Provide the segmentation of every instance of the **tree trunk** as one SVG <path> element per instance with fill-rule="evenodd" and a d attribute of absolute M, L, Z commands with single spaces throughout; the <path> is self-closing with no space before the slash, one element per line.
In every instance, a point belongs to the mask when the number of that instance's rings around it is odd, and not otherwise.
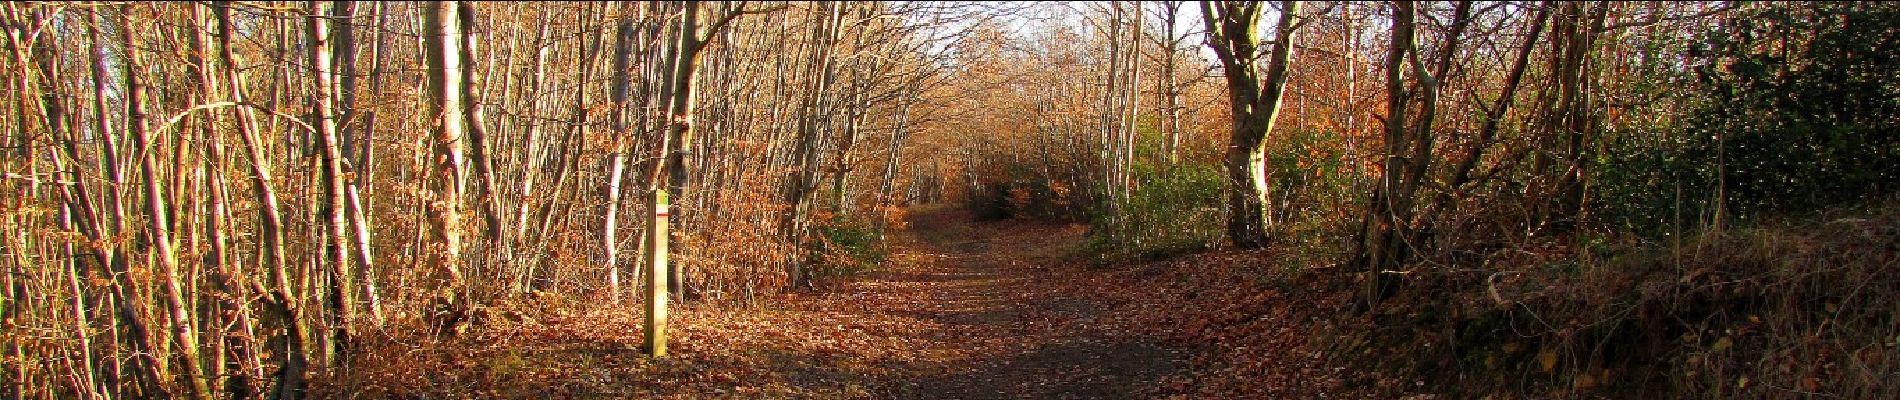
<path fill-rule="evenodd" d="M 886 161 L 877 197 L 878 227 L 879 234 L 883 235 L 890 216 L 891 208 L 895 207 L 898 202 L 893 199 L 893 193 L 903 146 L 908 138 L 910 117 L 912 107 L 916 101 L 915 85 L 906 85 L 905 90 L 913 93 L 906 95 L 896 114 L 897 120 L 889 140 Z"/>
<path fill-rule="evenodd" d="M 626 119 L 631 81 L 630 73 L 632 52 L 635 45 L 635 30 L 633 20 L 623 20 L 618 25 L 612 65 L 610 100 L 614 106 L 610 121 L 612 127 L 609 160 L 609 171 L 605 188 L 606 200 L 602 230 L 604 261 L 606 265 L 609 296 L 613 303 L 619 304 L 622 291 L 618 259 L 618 214 L 622 198 L 621 187 L 627 161 L 627 153 L 631 136 Z M 643 11 L 646 5 L 639 5 Z"/>
<path fill-rule="evenodd" d="M 64 201 L 60 216 L 60 228 L 65 231 L 78 232 L 84 236 L 91 257 L 74 257 L 67 264 L 68 286 L 73 295 L 72 303 L 73 330 L 78 343 L 82 373 L 79 394 L 90 397 L 96 389 L 110 390 L 111 385 L 102 385 L 101 381 L 111 381 L 112 377 L 103 377 L 98 352 L 93 349 L 91 332 L 97 329 L 88 313 L 88 302 L 94 295 L 81 280 L 99 276 L 93 265 L 107 265 L 113 249 L 104 243 L 104 229 L 87 183 L 89 179 L 78 166 L 81 153 L 78 146 L 78 136 L 67 122 L 70 115 L 67 105 L 60 97 L 61 64 L 56 61 L 59 43 L 50 39 L 35 42 L 32 59 L 40 96 L 38 100 L 48 135 L 59 143 L 66 159 L 72 160 L 70 167 L 57 153 L 52 158 L 55 169 L 67 171 L 73 185 L 60 187 L 57 192 Z M 82 254 L 69 242 L 63 250 L 68 254 Z M 44 14 L 36 9 L 33 20 L 46 20 Z"/>
<path fill-rule="evenodd" d="M 1391 38 L 1385 63 L 1388 98 L 1385 125 L 1385 161 L 1379 186 L 1375 187 L 1363 226 L 1356 263 L 1367 273 L 1364 304 L 1368 310 L 1390 294 L 1397 282 L 1396 274 L 1410 254 L 1413 244 L 1410 226 L 1414 191 L 1417 186 L 1412 178 L 1414 169 L 1422 170 L 1428 165 L 1430 153 L 1405 155 L 1426 132 L 1408 132 L 1407 109 L 1412 93 L 1407 91 L 1404 82 L 1404 69 L 1407 55 L 1415 51 L 1415 5 L 1409 2 L 1396 2 L 1394 8 Z M 1430 77 L 1420 77 L 1426 83 L 1421 92 L 1435 91 Z M 1422 73 L 1423 69 L 1414 65 Z"/>
<path fill-rule="evenodd" d="M 441 272 L 446 282 L 437 295 L 437 308 L 431 316 L 438 334 L 449 334 L 462 322 L 465 300 L 458 296 L 464 285 L 464 278 L 461 270 L 463 243 L 461 210 L 464 190 L 462 141 L 466 131 L 465 103 L 462 82 L 465 78 L 461 53 L 462 28 L 459 16 L 460 3 L 453 1 L 430 1 L 425 6 L 423 38 L 427 62 L 429 99 L 425 103 L 425 116 L 432 124 L 433 170 L 425 180 L 433 197 L 429 205 L 429 265 Z"/>
<path fill-rule="evenodd" d="M 357 51 L 353 24 L 346 24 L 337 31 L 332 48 L 334 62 L 333 75 L 336 79 L 336 121 L 333 125 L 336 130 L 341 149 L 340 157 L 344 180 L 344 210 L 352 240 L 348 249 L 353 250 L 354 271 L 342 277 L 349 279 L 350 284 L 342 286 L 344 298 L 355 304 L 354 296 L 360 291 L 354 286 L 362 286 L 360 293 L 364 295 L 372 323 L 380 326 L 382 322 L 380 301 L 373 279 L 373 250 L 371 246 L 371 230 L 366 217 L 368 211 L 361 194 L 369 181 L 367 160 L 370 134 L 374 129 L 372 115 L 359 115 L 357 99 Z M 338 20 L 353 21 L 356 14 L 356 1 L 336 0 L 332 11 Z M 371 88 L 373 92 L 380 82 L 373 67 Z M 380 61 L 382 51 L 376 51 L 374 63 Z M 364 132 L 361 140 L 356 139 L 358 131 Z M 381 23 L 374 24 L 380 31 Z"/>
<path fill-rule="evenodd" d="M 665 108 L 668 112 L 668 133 L 660 148 L 661 153 L 654 155 L 665 160 L 661 166 L 667 172 L 666 194 L 676 198 L 687 198 L 689 180 L 687 160 L 691 156 L 696 128 L 694 120 L 697 109 L 696 74 L 706 39 L 701 37 L 698 15 L 701 5 L 696 1 L 688 1 L 684 5 L 675 43 L 674 60 L 669 63 L 673 68 L 670 74 Z M 687 294 L 684 270 L 675 265 L 664 269 L 668 276 L 666 289 L 674 293 Z M 670 218 L 652 218 L 648 231 L 650 236 L 669 231 L 664 225 Z M 654 255 L 672 246 L 652 246 Z M 670 237 L 655 236 L 654 243 L 670 241 Z M 676 207 L 664 211 L 676 218 Z M 654 177 L 658 175 L 660 168 L 655 168 Z M 656 195 L 656 199 L 666 197 Z"/>
<path fill-rule="evenodd" d="M 324 358 L 334 363 L 336 367 L 347 368 L 349 348 L 352 336 L 350 325 L 355 317 L 351 279 L 355 276 L 349 269 L 350 230 L 344 214 L 345 202 L 345 185 L 343 181 L 343 165 L 345 161 L 336 123 L 336 79 L 329 39 L 331 35 L 329 19 L 334 14 L 318 0 L 308 2 L 311 16 L 307 26 L 308 60 L 313 68 L 312 119 L 320 160 L 320 183 L 322 187 L 322 197 L 318 212 L 323 220 L 324 253 L 327 261 L 323 272 L 329 285 L 327 289 L 329 341 Z"/>
<path fill-rule="evenodd" d="M 143 71 L 134 36 L 126 14 L 130 9 L 121 9 L 119 28 L 122 44 L 128 51 L 123 59 L 125 63 L 125 102 L 127 117 L 127 129 L 134 140 L 134 147 L 145 150 L 137 155 L 143 186 L 148 238 L 160 282 L 161 295 L 168 313 L 171 333 L 178 347 L 179 376 L 186 384 L 186 395 L 193 398 L 210 399 L 212 394 L 206 377 L 202 374 L 202 359 L 195 329 L 191 324 L 190 309 L 186 302 L 171 240 L 168 210 L 162 190 L 156 155 L 152 148 L 154 138 L 148 127 L 143 107 L 145 86 L 141 75 Z"/>
<path fill-rule="evenodd" d="M 204 215 L 205 234 L 210 247 L 206 260 L 215 285 L 221 293 L 217 297 L 219 322 L 214 336 L 229 346 L 227 365 L 217 365 L 228 369 L 224 384 L 212 386 L 224 388 L 235 397 L 251 397 L 259 394 L 256 386 L 261 375 L 261 360 L 257 353 L 257 343 L 254 336 L 226 330 L 246 330 L 253 326 L 250 308 L 241 300 L 249 297 L 247 277 L 233 265 L 233 252 L 228 247 L 232 223 L 229 208 L 227 174 L 230 169 L 226 148 L 215 124 L 207 122 L 201 125 L 200 133 L 205 143 L 205 159 L 209 162 L 208 173 L 209 210 Z M 220 76 L 214 64 L 209 61 L 216 53 L 213 48 L 206 5 L 194 4 L 191 8 L 192 21 L 199 23 L 191 31 L 193 75 L 190 81 L 200 88 L 196 101 L 207 105 L 222 91 L 218 84 Z M 218 121 L 217 116 L 210 116 L 208 121 Z"/>
<path fill-rule="evenodd" d="M 1097 159 L 1101 167 L 1100 188 L 1101 202 L 1107 207 L 1111 225 L 1120 224 L 1114 220 L 1120 218 L 1121 197 L 1118 190 L 1116 168 L 1119 153 L 1115 144 L 1121 135 L 1117 129 L 1119 90 L 1121 89 L 1122 67 L 1125 57 L 1122 53 L 1121 43 L 1123 11 L 1120 1 L 1110 1 L 1111 10 L 1107 37 L 1108 43 L 1107 70 L 1100 108 L 1099 151 Z"/>
<path fill-rule="evenodd" d="M 824 116 L 831 103 L 826 95 L 834 74 L 835 62 L 832 56 L 832 48 L 838 40 L 838 29 L 842 16 L 841 6 L 830 2 L 820 2 L 813 11 L 814 18 L 822 18 L 822 22 L 812 24 L 810 61 L 808 91 L 803 97 L 798 113 L 799 127 L 796 146 L 792 156 L 793 171 L 785 182 L 784 199 L 788 205 L 780 225 L 783 235 L 796 246 L 803 246 L 808 236 L 809 197 L 815 187 L 820 165 L 818 161 L 822 126 L 826 124 Z M 803 265 L 806 261 L 802 253 L 791 260 L 786 271 L 792 288 L 810 287 L 808 272 Z"/>
<path fill-rule="evenodd" d="M 1180 2 L 1172 1 L 1163 1 L 1163 19 L 1161 35 L 1165 38 L 1161 66 L 1161 77 L 1157 82 L 1158 88 L 1163 97 L 1161 115 L 1164 119 L 1162 125 L 1165 136 L 1164 143 L 1164 164 L 1171 168 L 1179 163 L 1181 140 L 1180 92 L 1177 74 L 1177 56 L 1179 52 L 1179 40 L 1174 33 L 1178 24 Z"/>
<path fill-rule="evenodd" d="M 123 336 L 115 331 L 112 336 L 126 338 L 132 347 L 125 352 L 129 359 L 130 368 L 139 374 L 134 378 L 141 391 L 151 396 L 162 397 L 170 395 L 170 385 L 158 341 L 151 329 L 150 321 L 143 312 L 144 291 L 130 273 L 128 249 L 112 245 L 108 266 L 114 285 L 110 301 L 117 310 L 119 322 L 124 324 L 125 332 Z M 95 9 L 89 12 L 90 22 L 88 32 L 93 54 L 91 66 L 93 96 L 92 109 L 95 132 L 101 132 L 99 146 L 101 169 L 106 172 L 109 184 L 105 185 L 106 202 L 109 207 L 110 223 L 105 225 L 110 229 L 105 238 L 131 234 L 129 213 L 126 207 L 124 190 L 129 187 L 118 150 L 120 137 L 110 126 L 106 108 L 109 90 L 106 83 L 111 76 L 108 71 L 106 42 L 101 33 L 106 27 L 103 19 Z"/>
<path fill-rule="evenodd" d="M 290 279 L 284 255 L 282 225 L 278 199 L 271 184 L 272 174 L 266 151 L 259 136 L 257 121 L 249 107 L 237 107 L 235 112 L 237 133 L 244 142 L 247 157 L 250 165 L 251 185 L 258 198 L 259 232 L 262 261 L 271 278 L 271 286 L 267 291 L 271 294 L 264 304 L 286 331 L 284 335 L 286 343 L 279 357 L 280 363 L 271 397 L 280 400 L 301 398 L 306 387 L 307 353 L 304 345 L 308 340 L 299 323 L 300 311 L 290 288 Z M 232 44 L 236 35 L 229 2 L 213 2 L 218 24 L 216 51 L 223 76 L 233 103 L 245 104 L 246 97 Z"/>
<path fill-rule="evenodd" d="M 1119 127 L 1121 134 L 1116 164 L 1117 178 L 1112 184 L 1116 185 L 1120 196 L 1116 201 L 1126 201 L 1135 185 L 1132 175 L 1135 152 L 1139 138 L 1138 128 L 1141 93 L 1141 39 L 1143 24 L 1140 2 L 1133 2 L 1134 10 L 1130 13 L 1133 17 L 1128 38 L 1125 66 L 1127 71 L 1122 121 Z"/>
<path fill-rule="evenodd" d="M 1254 23 L 1261 12 L 1259 3 L 1220 2 L 1218 8 L 1208 2 L 1202 2 L 1204 19 L 1211 38 L 1209 42 L 1222 64 L 1232 101 L 1232 130 L 1224 161 L 1231 187 L 1228 200 L 1230 211 L 1228 233 L 1235 246 L 1244 249 L 1263 249 L 1270 243 L 1269 229 L 1273 223 L 1266 211 L 1270 188 L 1265 169 L 1266 141 L 1278 118 L 1292 46 L 1291 41 L 1300 2 L 1286 1 L 1280 15 L 1275 39 L 1270 50 L 1264 81 L 1256 78 L 1254 61 L 1257 55 Z"/>
<path fill-rule="evenodd" d="M 459 57 L 464 63 L 460 92 L 464 97 L 462 105 L 466 108 L 463 115 L 467 120 L 463 122 L 468 136 L 464 144 L 475 174 L 475 201 L 481 209 L 484 237 L 488 244 L 482 248 L 497 252 L 496 245 L 502 243 L 502 214 L 496 189 L 498 185 L 494 174 L 485 112 L 480 99 L 486 74 L 474 67 L 480 44 L 475 31 L 476 23 L 475 8 L 470 4 L 461 4 L 457 11 L 457 17 L 462 27 L 462 38 L 458 47 Z"/>
<path fill-rule="evenodd" d="M 1593 111 L 1592 94 L 1595 83 L 1592 57 L 1598 32 L 1603 31 L 1608 5 L 1601 2 L 1571 2 L 1560 7 L 1563 19 L 1555 33 L 1560 43 L 1559 60 L 1555 78 L 1559 93 L 1559 105 L 1551 111 L 1555 114 L 1549 122 L 1553 132 L 1561 142 L 1547 152 L 1561 155 L 1561 161 L 1551 166 L 1560 170 L 1549 171 L 1554 175 L 1545 179 L 1554 180 L 1549 190 L 1547 210 L 1542 220 L 1553 229 L 1568 230 L 1576 226 L 1584 208 L 1585 180 L 1589 166 L 1588 147 L 1599 120 Z"/>
<path fill-rule="evenodd" d="M 1529 22 L 1529 31 L 1518 48 L 1500 94 L 1494 105 L 1484 110 L 1483 121 L 1476 138 L 1467 145 L 1466 156 L 1453 170 L 1446 191 L 1440 195 L 1438 201 L 1440 209 L 1450 212 L 1456 209 L 1454 196 L 1461 194 L 1465 185 L 1473 180 L 1471 174 L 1482 160 L 1486 149 L 1493 144 L 1511 108 L 1529 65 L 1530 58 L 1541 38 L 1552 4 L 1546 3 L 1539 7 Z"/>

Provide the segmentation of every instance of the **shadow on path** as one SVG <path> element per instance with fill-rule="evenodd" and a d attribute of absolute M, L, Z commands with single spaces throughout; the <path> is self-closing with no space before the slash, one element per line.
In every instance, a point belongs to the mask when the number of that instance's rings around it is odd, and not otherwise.
<path fill-rule="evenodd" d="M 1082 241 L 1086 227 L 1017 221 L 977 222 L 964 213 L 940 208 L 917 211 L 906 230 L 892 233 L 890 258 L 880 269 L 816 292 L 776 296 L 759 309 L 685 305 L 677 308 L 672 333 L 673 353 L 657 360 L 640 354 L 642 315 L 624 307 L 582 299 L 552 297 L 524 303 L 499 315 L 522 315 L 515 320 L 499 318 L 467 334 L 446 341 L 376 335 L 351 376 L 319 388 L 316 398 L 709 399 L 1129 399 L 1149 397 L 1159 382 L 1182 367 L 1190 353 L 1146 336 L 1104 328 L 1114 306 L 1090 292 L 1102 290 L 1099 272 L 1066 261 Z"/>
<path fill-rule="evenodd" d="M 1014 221 L 974 222 L 967 214 L 936 210 L 911 217 L 911 230 L 898 240 L 894 256 L 917 263 L 900 273 L 874 278 L 927 293 L 926 306 L 911 310 L 885 310 L 896 315 L 939 324 L 940 345 L 961 346 L 962 358 L 918 365 L 905 397 L 980 399 L 1107 399 L 1142 398 L 1162 378 L 1182 368 L 1189 352 L 1146 337 L 1096 328 L 1093 322 L 1109 309 L 1084 293 L 1067 292 L 1058 282 L 1069 274 L 1088 273 L 1063 261 L 1082 240 L 1083 227 Z"/>

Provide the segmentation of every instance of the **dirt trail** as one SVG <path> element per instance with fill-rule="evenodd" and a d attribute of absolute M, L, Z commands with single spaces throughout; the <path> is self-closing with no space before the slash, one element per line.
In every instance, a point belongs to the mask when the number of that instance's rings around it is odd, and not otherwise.
<path fill-rule="evenodd" d="M 909 394 L 925 397 L 980 399 L 1032 398 L 1041 399 L 1138 398 L 1160 379 L 1184 365 L 1187 352 L 1143 338 L 1096 327 L 1094 323 L 1108 308 L 1085 293 L 1066 292 L 1067 285 L 1050 284 L 1065 274 L 1088 273 L 1063 264 L 1062 257 L 1080 243 L 1083 228 L 1010 221 L 975 224 L 963 213 L 939 211 L 913 216 L 908 236 L 899 238 L 895 258 L 912 260 L 906 269 L 872 278 L 880 288 L 924 296 L 920 301 L 892 303 L 914 305 L 921 309 L 885 309 L 894 316 L 909 316 L 941 324 L 927 342 L 961 356 L 940 364 L 938 371 L 919 371 Z"/>
<path fill-rule="evenodd" d="M 672 354 L 660 360 L 640 355 L 639 313 L 580 299 L 533 301 L 537 308 L 493 313 L 503 316 L 453 341 L 435 342 L 420 338 L 392 338 L 375 342 L 354 377 L 319 390 L 331 397 L 408 398 L 531 398 L 536 399 L 703 398 L 1046 399 L 1127 399 L 1148 397 L 1157 382 L 1186 364 L 1188 351 L 1104 326 L 1113 305 L 1104 304 L 1084 278 L 1101 274 L 1062 260 L 1081 243 L 1085 226 L 1010 221 L 976 222 L 959 210 L 920 210 L 909 219 L 909 229 L 893 232 L 890 257 L 879 270 L 833 284 L 819 292 L 766 298 L 758 310 L 698 304 L 682 304 L 673 316 Z"/>

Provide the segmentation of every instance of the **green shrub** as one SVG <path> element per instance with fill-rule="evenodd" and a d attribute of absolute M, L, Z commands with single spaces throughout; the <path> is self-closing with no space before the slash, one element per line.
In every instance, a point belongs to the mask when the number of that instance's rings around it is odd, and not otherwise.
<path fill-rule="evenodd" d="M 1321 129 L 1290 129 L 1277 133 L 1270 146 L 1267 160 L 1272 204 L 1269 209 L 1274 215 L 1276 223 L 1270 232 L 1278 248 L 1301 249 L 1285 253 L 1275 259 L 1285 268 L 1296 269 L 1339 262 L 1350 251 L 1357 232 L 1352 231 L 1363 212 L 1362 198 L 1366 189 L 1355 185 L 1353 168 L 1345 145 L 1348 139 L 1340 131 Z"/>
<path fill-rule="evenodd" d="M 1219 165 L 1186 165 L 1160 169 L 1138 162 L 1132 173 L 1139 184 L 1119 206 L 1098 214 L 1089 243 L 1090 251 L 1107 259 L 1156 257 L 1202 250 L 1216 246 L 1224 239 L 1225 227 L 1224 190 L 1226 183 Z"/>
<path fill-rule="evenodd" d="M 1612 132 L 1594 175 L 1598 199 L 1609 223 L 1652 233 L 1663 227 L 1711 222 L 1718 217 L 1745 223 L 1765 216 L 1807 215 L 1837 204 L 1855 203 L 1900 189 L 1900 117 L 1900 53 L 1881 50 L 1900 40 L 1900 6 L 1877 2 L 1855 3 L 1816 2 L 1749 8 L 1683 50 L 1691 64 L 1685 69 L 1664 72 L 1674 84 L 1647 90 L 1671 93 L 1686 112 L 1676 126 L 1643 126 Z"/>
<path fill-rule="evenodd" d="M 874 226 L 860 221 L 839 219 L 816 228 L 821 238 L 815 243 L 818 262 L 812 263 L 811 273 L 813 278 L 821 279 L 846 276 L 870 270 L 881 264 L 887 256 L 887 250 L 884 245 L 882 237 Z"/>

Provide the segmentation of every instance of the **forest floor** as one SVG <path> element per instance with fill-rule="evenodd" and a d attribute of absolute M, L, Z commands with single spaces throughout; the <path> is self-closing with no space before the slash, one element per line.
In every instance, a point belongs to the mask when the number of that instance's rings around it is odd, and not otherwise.
<path fill-rule="evenodd" d="M 1790 381 L 1821 388 L 1850 385 L 1847 398 L 1894 398 L 1878 376 L 1892 376 L 1892 336 L 1886 289 L 1854 311 L 1869 323 L 1848 329 L 1810 316 L 1841 313 L 1833 301 L 1815 294 L 1743 291 L 1684 278 L 1668 263 L 1618 265 L 1624 275 L 1578 275 L 1537 267 L 1519 271 L 1551 278 L 1487 286 L 1485 281 L 1414 278 L 1411 287 L 1370 315 L 1352 308 L 1363 276 L 1308 262 L 1319 250 L 1209 251 L 1153 260 L 1095 261 L 1084 248 L 1088 226 L 1017 220 L 980 221 L 955 208 L 918 208 L 890 239 L 890 257 L 872 271 L 829 281 L 820 290 L 771 296 L 754 307 L 689 302 L 675 308 L 669 357 L 644 357 L 639 309 L 586 298 L 533 296 L 475 312 L 467 331 L 443 340 L 414 329 L 392 329 L 364 335 L 350 372 L 320 373 L 313 389 L 317 398 L 491 398 L 1141 399 L 1154 398 L 1650 398 L 1718 390 L 1737 392 L 1750 382 Z M 1834 270 L 1796 263 L 1793 270 L 1827 272 L 1764 280 L 1759 287 L 1824 287 L 1831 282 L 1892 282 L 1893 231 L 1900 212 L 1882 211 L 1867 219 L 1843 219 L 1802 229 L 1769 230 L 1710 242 L 1694 276 L 1764 276 L 1763 267 L 1791 260 L 1852 266 Z M 1784 308 L 1737 309 L 1727 321 L 1672 304 L 1751 304 L 1735 297 L 1762 292 L 1794 299 Z M 1603 320 L 1618 337 L 1578 330 L 1523 331 L 1521 325 L 1547 320 L 1578 326 Z M 1829 328 L 1853 330 L 1833 344 L 1870 346 L 1856 353 L 1802 347 Z M 1623 302 L 1639 285 L 1670 288 L 1638 299 L 1659 314 L 1629 319 Z M 1541 303 L 1498 308 L 1499 287 L 1543 291 Z M 1785 371 L 1742 368 L 1765 354 L 1797 354 L 1817 362 L 1783 362 Z M 1567 340 L 1606 344 L 1612 340 L 1628 348 L 1604 355 L 1568 350 Z M 1856 375 L 1828 369 L 1852 362 L 1874 372 Z M 1797 397 L 1778 389 L 1758 395 L 1717 397 Z M 1701 322 L 1686 327 L 1655 322 L 1683 318 Z M 1744 339 L 1781 347 L 1745 347 Z M 1718 337 L 1700 339 L 1690 328 Z"/>
<path fill-rule="evenodd" d="M 968 213 L 948 208 L 916 210 L 904 231 L 894 233 L 890 256 L 882 267 L 811 293 L 791 294 L 765 301 L 761 308 L 690 305 L 676 308 L 669 358 L 654 359 L 643 356 L 638 312 L 551 301 L 537 309 L 498 312 L 460 337 L 446 341 L 390 339 L 375 345 L 351 377 L 319 390 L 333 395 L 345 391 L 369 397 L 484 398 L 845 398 L 1080 399 L 1153 398 L 1186 384 L 1182 374 L 1198 348 L 1152 330 L 1128 329 L 1127 305 L 1128 277 L 1076 261 L 1087 226 L 1023 221 L 976 222 Z"/>

